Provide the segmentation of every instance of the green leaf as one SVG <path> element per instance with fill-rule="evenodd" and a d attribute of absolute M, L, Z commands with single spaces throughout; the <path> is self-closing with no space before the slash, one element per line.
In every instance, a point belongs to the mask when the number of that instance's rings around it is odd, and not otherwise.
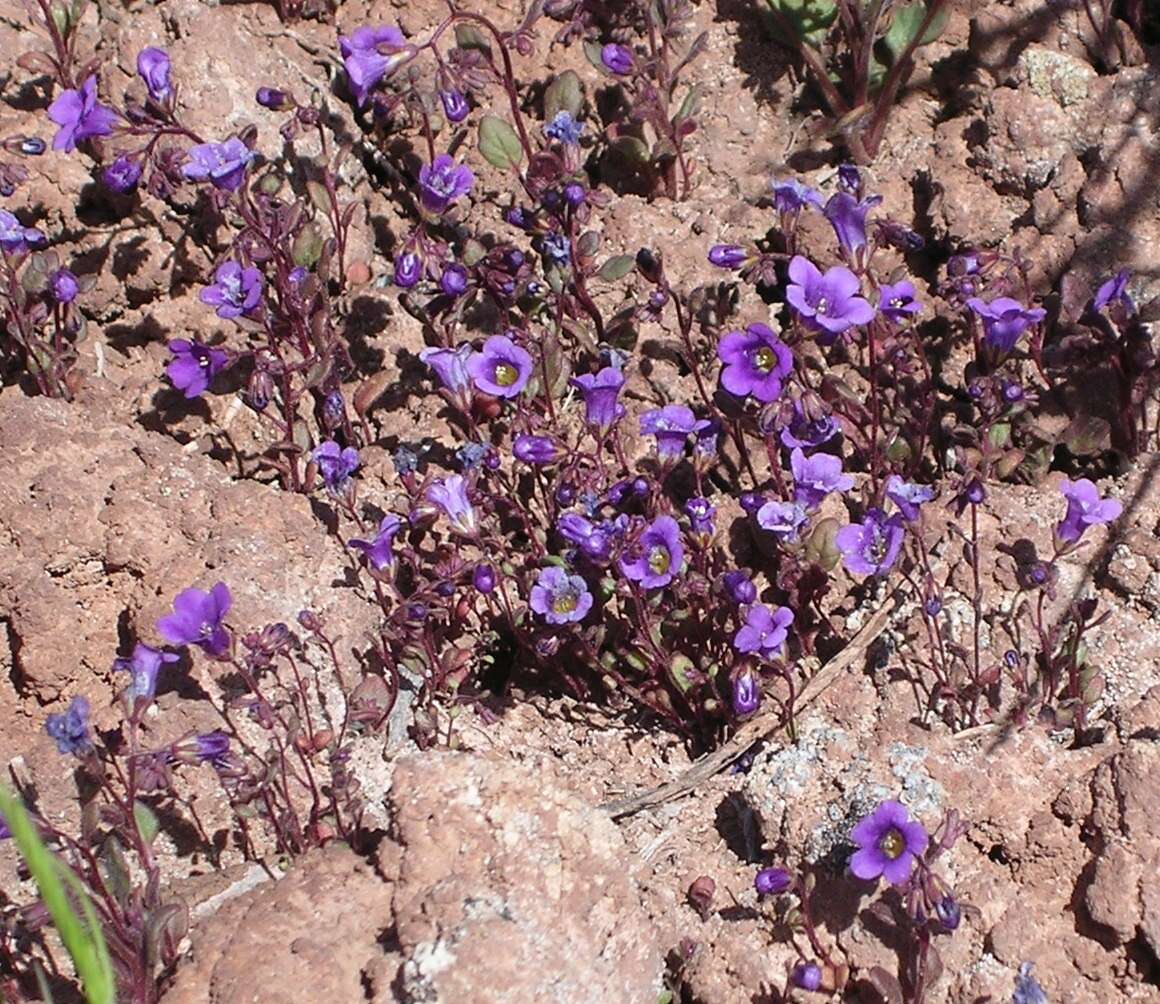
<path fill-rule="evenodd" d="M 86 891 L 74 873 L 49 851 L 42 841 L 22 802 L 7 790 L 0 788 L 0 812 L 9 828 L 13 841 L 37 886 L 41 899 L 59 933 L 83 987 L 87 1004 L 115 1004 L 115 980 L 111 961 L 98 918 Z"/>
<path fill-rule="evenodd" d="M 474 25 L 461 22 L 455 26 L 454 30 L 457 46 L 462 49 L 473 49 L 486 54 L 490 57 L 492 49 L 488 39 L 481 29 Z"/>
<path fill-rule="evenodd" d="M 672 121 L 677 122 L 694 117 L 698 111 L 704 88 L 701 84 L 695 84 L 689 88 L 680 108 Z"/>
<path fill-rule="evenodd" d="M 607 259 L 597 272 L 597 277 L 604 281 L 616 281 L 626 276 L 635 266 L 635 255 L 620 255 Z"/>
<path fill-rule="evenodd" d="M 549 122 L 561 111 L 566 111 L 574 118 L 579 115 L 584 99 L 582 84 L 578 75 L 573 70 L 568 70 L 556 76 L 546 90 L 544 96 L 545 120 Z"/>
<path fill-rule="evenodd" d="M 829 0 L 767 0 L 771 8 L 780 14 L 800 40 L 816 46 L 822 41 L 827 30 L 834 22 L 837 16 L 837 4 Z"/>
<path fill-rule="evenodd" d="M 504 120 L 492 115 L 485 115 L 479 124 L 479 148 L 482 155 L 489 163 L 501 170 L 516 170 L 523 161 L 523 149 L 515 130 Z"/>
<path fill-rule="evenodd" d="M 598 42 L 586 41 L 583 46 L 586 57 L 592 65 L 607 74 L 607 70 L 603 63 L 602 56 L 602 47 Z"/>
<path fill-rule="evenodd" d="M 898 60 L 918 33 L 927 14 L 926 4 L 921 2 L 913 2 L 894 9 L 889 27 L 882 40 L 892 59 Z M 935 40 L 945 28 L 948 17 L 946 7 L 942 7 L 933 19 L 918 44 L 925 45 Z"/>
<path fill-rule="evenodd" d="M 151 845 L 159 830 L 159 822 L 154 812 L 146 805 L 139 801 L 135 801 L 133 807 L 134 817 L 138 832 L 145 843 Z"/>
<path fill-rule="evenodd" d="M 632 161 L 639 163 L 647 163 L 650 159 L 650 152 L 648 146 L 639 138 L 629 135 L 622 135 L 613 140 L 611 147 L 623 156 Z"/>
<path fill-rule="evenodd" d="M 317 263 L 321 256 L 324 242 L 324 237 L 319 227 L 312 223 L 308 223 L 299 233 L 294 240 L 291 249 L 292 257 L 296 265 L 308 268 Z"/>
<path fill-rule="evenodd" d="M 462 259 L 464 264 L 469 267 L 473 267 L 485 258 L 487 253 L 487 248 L 480 242 L 474 238 L 470 238 L 465 242 L 462 254 Z"/>
<path fill-rule="evenodd" d="M 1093 415 L 1078 415 L 1063 432 L 1060 439 L 1074 455 L 1087 456 L 1101 452 L 1110 447 L 1110 426 L 1107 420 Z"/>

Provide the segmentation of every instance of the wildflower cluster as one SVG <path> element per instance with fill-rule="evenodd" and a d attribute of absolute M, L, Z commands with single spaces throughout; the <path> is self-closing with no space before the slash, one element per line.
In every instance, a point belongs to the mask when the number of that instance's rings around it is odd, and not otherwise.
<path fill-rule="evenodd" d="M 951 887 L 933 868 L 939 856 L 951 849 L 967 828 L 955 812 L 949 812 L 932 838 L 921 822 L 911 819 L 904 805 L 887 799 L 850 830 L 850 841 L 855 847 L 847 862 L 848 879 L 880 894 L 866 908 L 877 920 L 877 931 L 886 943 L 897 946 L 899 960 L 896 974 L 877 966 L 868 972 L 868 979 L 886 1000 L 920 1003 L 942 969 L 934 939 L 953 935 L 972 908 L 960 901 Z M 759 899 L 775 906 L 780 928 L 788 930 L 799 960 L 788 969 L 784 998 L 791 1001 L 794 990 L 832 994 L 844 990 L 851 972 L 837 948 L 827 947 L 819 933 L 812 906 L 818 876 L 810 869 L 796 876 L 783 867 L 767 866 L 755 873 L 754 887 Z"/>
<path fill-rule="evenodd" d="M 234 814 L 232 839 L 250 860 L 260 860 L 269 852 L 290 857 L 338 838 L 359 845 L 363 807 L 348 764 L 354 738 L 382 726 L 394 700 L 375 680 L 350 688 L 337 661 L 336 648 L 316 615 L 306 610 L 299 616 L 300 635 L 281 622 L 238 637 L 228 625 L 233 596 L 221 581 L 207 591 L 189 588 L 174 598 L 173 612 L 155 622 L 159 645 L 139 642 L 111 667 L 123 684 L 118 695 L 124 719 L 113 731 L 96 730 L 89 700 L 76 696 L 65 711 L 48 715 L 44 727 L 61 755 L 73 760 L 79 773 L 84 826 L 79 837 L 67 833 L 36 812 L 32 816 L 44 840 L 58 852 L 94 905 L 113 959 L 120 994 L 127 1000 L 154 1002 L 173 967 L 189 923 L 188 905 L 162 882 L 156 842 L 164 818 L 176 812 L 201 826 L 184 774 L 201 766 L 214 772 Z M 191 668 L 189 650 L 196 650 L 222 674 L 232 670 L 236 681 L 227 684 L 218 728 L 169 736 L 164 717 L 154 714 L 158 693 L 175 689 Z M 304 661 L 311 652 L 330 662 L 344 697 L 339 708 L 327 707 L 307 684 Z M 207 852 L 216 857 L 221 847 L 202 832 Z M 35 803 L 32 792 L 20 791 L 30 809 Z"/>

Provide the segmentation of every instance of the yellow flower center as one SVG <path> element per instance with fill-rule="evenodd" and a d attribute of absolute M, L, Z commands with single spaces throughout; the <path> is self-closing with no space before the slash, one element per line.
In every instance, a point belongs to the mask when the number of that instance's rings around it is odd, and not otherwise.
<path fill-rule="evenodd" d="M 648 558 L 648 566 L 653 573 L 658 575 L 668 573 L 671 563 L 671 556 L 666 547 L 656 546 L 650 552 Z"/>
<path fill-rule="evenodd" d="M 517 369 L 509 363 L 503 362 L 496 364 L 494 374 L 494 380 L 496 384 L 505 387 L 513 385 L 517 380 L 519 375 Z"/>
<path fill-rule="evenodd" d="M 880 849 L 889 859 L 894 860 L 901 856 L 905 848 L 905 840 L 899 830 L 892 828 L 881 840 L 879 844 Z"/>
<path fill-rule="evenodd" d="M 552 607 L 553 612 L 557 614 L 567 614 L 575 611 L 578 605 L 579 596 L 574 590 L 568 590 L 558 594 L 553 598 Z"/>
<path fill-rule="evenodd" d="M 776 355 L 772 349 L 766 345 L 753 352 L 752 357 L 753 367 L 762 373 L 770 373 L 776 364 Z"/>

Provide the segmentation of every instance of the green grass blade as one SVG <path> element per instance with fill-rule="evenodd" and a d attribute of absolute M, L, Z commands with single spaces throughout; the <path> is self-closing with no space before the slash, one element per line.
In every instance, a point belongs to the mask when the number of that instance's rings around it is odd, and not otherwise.
<path fill-rule="evenodd" d="M 88 1004 L 115 1004 L 115 979 L 111 962 L 96 913 L 82 885 L 73 873 L 51 853 L 41 840 L 22 802 L 5 789 L 0 788 L 0 811 L 11 833 L 13 841 L 26 863 L 47 909 L 72 960 L 83 987 Z M 83 915 L 82 919 L 66 890 L 67 885 Z"/>

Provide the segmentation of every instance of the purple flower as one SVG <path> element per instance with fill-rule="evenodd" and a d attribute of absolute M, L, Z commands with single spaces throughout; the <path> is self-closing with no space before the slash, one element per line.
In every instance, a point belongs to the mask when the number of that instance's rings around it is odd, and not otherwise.
<path fill-rule="evenodd" d="M 221 730 L 215 730 L 208 733 L 200 734 L 195 737 L 193 753 L 197 760 L 202 763 L 209 763 L 216 767 L 222 766 L 228 756 L 230 739 L 228 734 Z"/>
<path fill-rule="evenodd" d="M 740 570 L 732 570 L 722 575 L 722 584 L 725 590 L 732 600 L 739 605 L 747 605 L 753 603 L 757 597 L 757 589 L 751 578 L 744 572 Z"/>
<path fill-rule="evenodd" d="M 243 184 L 247 168 L 257 155 L 238 138 L 232 137 L 221 143 L 209 143 L 196 145 L 189 150 L 187 162 L 182 166 L 182 174 L 186 179 L 194 181 L 210 181 L 215 188 L 232 193 Z"/>
<path fill-rule="evenodd" d="M 576 121 L 570 112 L 566 110 L 559 110 L 550 122 L 544 125 L 543 129 L 545 136 L 567 146 L 578 146 L 584 128 L 583 124 Z"/>
<path fill-rule="evenodd" d="M 875 196 L 859 201 L 847 191 L 839 191 L 830 197 L 823 210 L 825 216 L 832 225 L 842 249 L 848 258 L 853 258 L 867 243 L 866 222 L 869 211 L 883 200 L 880 196 Z"/>
<path fill-rule="evenodd" d="M 906 808 L 899 801 L 885 801 L 869 816 L 860 821 L 851 832 L 851 839 L 861 848 L 850 858 L 850 870 L 857 877 L 864 880 L 877 880 L 881 875 L 895 886 L 904 885 L 910 876 L 916 856 L 921 856 L 926 850 L 929 841 L 928 834 L 920 823 L 910 821 Z"/>
<path fill-rule="evenodd" d="M 729 392 L 739 397 L 751 396 L 765 404 L 780 398 L 784 379 L 793 371 L 794 358 L 790 349 L 763 323 L 750 324 L 744 331 L 731 331 L 722 338 L 717 349 L 718 358 L 725 364 L 721 374 L 721 385 Z"/>
<path fill-rule="evenodd" d="M 462 475 L 453 474 L 440 481 L 435 481 L 426 489 L 425 498 L 443 512 L 454 530 L 461 535 L 470 537 L 475 536 L 478 530 L 477 515 L 469 499 L 467 482 Z"/>
<path fill-rule="evenodd" d="M 703 458 L 711 458 L 716 456 L 718 451 L 718 442 L 721 431 L 719 423 L 715 420 L 706 420 L 705 425 L 697 424 L 702 427 L 695 430 L 694 447 L 694 455 Z"/>
<path fill-rule="evenodd" d="M 1067 503 L 1067 509 L 1064 519 L 1056 526 L 1056 533 L 1061 541 L 1071 544 L 1079 540 L 1090 526 L 1108 523 L 1118 518 L 1122 512 L 1122 504 L 1114 499 L 1101 499 L 1097 487 L 1089 479 L 1064 480 L 1059 488 Z"/>
<path fill-rule="evenodd" d="M 67 710 L 62 713 L 48 715 L 45 724 L 45 732 L 56 742 L 59 753 L 82 758 L 92 749 L 89 718 L 90 710 L 89 702 L 82 695 L 73 698 Z"/>
<path fill-rule="evenodd" d="M 63 305 L 71 303 L 75 300 L 79 290 L 77 278 L 68 268 L 62 268 L 55 272 L 50 281 L 50 289 L 53 300 L 57 303 Z"/>
<path fill-rule="evenodd" d="M 572 251 L 571 243 L 565 234 L 559 233 L 551 233 L 541 238 L 541 248 L 546 257 L 553 263 L 560 267 L 566 267 L 571 263 Z"/>
<path fill-rule="evenodd" d="M 738 651 L 745 654 L 757 653 L 766 658 L 772 657 L 779 653 L 786 641 L 789 625 L 794 621 L 794 614 L 789 608 L 782 606 L 773 611 L 765 605 L 758 603 L 750 606 L 747 611 L 745 624 L 735 634 L 733 645 Z"/>
<path fill-rule="evenodd" d="M 164 50 L 154 47 L 147 47 L 140 52 L 137 59 L 137 71 L 145 84 L 150 98 L 159 103 L 165 102 L 172 93 L 170 81 L 170 58 Z"/>
<path fill-rule="evenodd" d="M 457 165 L 451 155 L 441 154 L 429 165 L 423 165 L 419 175 L 421 200 L 424 208 L 433 213 L 438 214 L 444 212 L 451 204 L 469 191 L 474 183 L 474 173 L 465 165 Z"/>
<path fill-rule="evenodd" d="M 759 869 L 755 876 L 754 885 L 757 895 L 762 897 L 781 894 L 790 888 L 793 881 L 792 876 L 786 869 L 773 867 Z"/>
<path fill-rule="evenodd" d="M 279 89 L 268 87 L 259 87 L 256 92 L 255 99 L 258 104 L 270 110 L 280 110 L 288 104 L 289 96 L 286 92 Z"/>
<path fill-rule="evenodd" d="M 411 50 L 398 28 L 392 26 L 360 27 L 350 37 L 339 37 L 339 46 L 351 91 L 360 107 L 365 105 L 370 93 L 381 80 L 411 56 Z"/>
<path fill-rule="evenodd" d="M 16 216 L 5 210 L 0 210 L 0 247 L 6 253 L 12 255 L 25 252 L 31 246 L 45 243 L 45 237 L 41 232 L 33 228 L 24 227 Z"/>
<path fill-rule="evenodd" d="M 335 496 L 340 496 L 348 489 L 351 477 L 360 465 L 359 451 L 352 447 L 341 448 L 334 440 L 327 440 L 318 445 L 311 454 L 311 458 L 316 465 L 328 492 Z"/>
<path fill-rule="evenodd" d="M 497 584 L 497 575 L 493 566 L 486 563 L 481 563 L 476 565 L 473 571 L 472 582 L 474 587 L 480 592 L 486 594 L 493 592 Z"/>
<path fill-rule="evenodd" d="M 469 277 L 467 269 L 458 264 L 451 264 L 444 269 L 440 278 L 440 287 L 443 293 L 452 297 L 458 297 L 466 291 Z"/>
<path fill-rule="evenodd" d="M 615 75 L 628 75 L 634 70 L 635 60 L 631 49 L 623 45 L 608 42 L 601 50 L 601 60 L 605 68 Z"/>
<path fill-rule="evenodd" d="M 760 705 L 761 697 L 760 683 L 756 675 L 749 669 L 743 669 L 734 678 L 732 686 L 732 706 L 734 713 L 737 717 L 745 717 L 755 712 Z"/>
<path fill-rule="evenodd" d="M 998 297 L 987 304 L 976 296 L 966 300 L 966 306 L 982 320 L 986 341 L 1001 352 L 1008 352 L 1013 348 L 1023 332 L 1046 317 L 1046 311 L 1041 308 L 1026 309 L 1018 301 L 1008 297 Z"/>
<path fill-rule="evenodd" d="M 1033 963 L 1026 961 L 1020 965 L 1016 978 L 1014 991 L 1010 1004 L 1049 1004 L 1049 1000 L 1042 988 L 1032 975 Z"/>
<path fill-rule="evenodd" d="M 708 261 L 715 266 L 730 269 L 737 269 L 744 265 L 750 256 L 744 247 L 736 244 L 719 244 L 713 246 L 708 253 Z"/>
<path fill-rule="evenodd" d="M 808 521 L 808 509 L 801 503 L 796 501 L 792 502 L 770 501 L 763 504 L 757 510 L 756 519 L 759 526 L 784 542 L 792 543 L 798 539 L 801 529 Z"/>
<path fill-rule="evenodd" d="M 781 430 L 780 437 L 781 441 L 786 448 L 812 449 L 822 445 L 836 436 L 840 430 L 838 422 L 829 414 L 823 414 L 816 418 L 811 418 L 799 401 L 795 401 L 789 424 Z"/>
<path fill-rule="evenodd" d="M 1131 297 L 1127 291 L 1127 285 L 1132 273 L 1127 269 L 1122 269 L 1117 274 L 1100 285 L 1093 299 L 1091 306 L 1093 311 L 1100 312 L 1110 305 L 1119 304 L 1129 316 L 1136 314 L 1136 307 Z"/>
<path fill-rule="evenodd" d="M 53 139 L 53 149 L 67 153 L 73 151 L 78 143 L 92 137 L 108 135 L 117 121 L 117 115 L 113 110 L 99 103 L 96 90 L 97 82 L 96 77 L 91 75 L 85 81 L 79 90 L 65 89 L 48 108 L 49 118 L 60 127 Z"/>
<path fill-rule="evenodd" d="M 228 365 L 229 357 L 225 351 L 207 346 L 199 342 L 180 339 L 169 341 L 167 348 L 175 357 L 166 367 L 166 373 L 175 388 L 182 391 L 187 399 L 197 398 L 206 390 L 214 377 Z"/>
<path fill-rule="evenodd" d="M 897 475 L 890 475 L 885 484 L 885 493 L 897 506 L 905 519 L 912 522 L 918 519 L 921 505 L 934 499 L 936 494 L 934 489 L 930 486 L 907 482 Z"/>
<path fill-rule="evenodd" d="M 822 983 L 822 969 L 814 962 L 796 963 L 791 972 L 789 981 L 792 986 L 810 992 L 819 990 Z"/>
<path fill-rule="evenodd" d="M 824 274 L 809 260 L 799 255 L 791 260 L 788 272 L 792 282 L 786 289 L 786 300 L 810 328 L 823 330 L 832 337 L 854 326 L 868 323 L 875 316 L 875 309 L 859 295 L 860 281 L 850 270 L 840 266 L 832 267 Z"/>
<path fill-rule="evenodd" d="M 471 378 L 467 368 L 467 364 L 474 351 L 469 343 L 463 343 L 453 349 L 429 347 L 419 351 L 419 359 L 433 369 L 445 388 L 455 394 L 462 395 L 469 385 Z"/>
<path fill-rule="evenodd" d="M 776 211 L 782 214 L 794 214 L 798 213 L 807 206 L 812 206 L 817 209 L 822 209 L 824 204 L 823 196 L 814 189 L 794 179 L 770 182 Z"/>
<path fill-rule="evenodd" d="M 794 479 L 794 500 L 810 509 L 818 507 L 828 493 L 846 491 L 853 487 L 854 481 L 852 477 L 842 473 L 841 458 L 828 454 L 817 454 L 807 457 L 799 447 L 791 452 L 791 468 Z"/>
<path fill-rule="evenodd" d="M 104 168 L 101 176 L 103 184 L 111 191 L 118 194 L 126 194 L 137 186 L 142 174 L 142 166 L 140 162 L 133 158 L 126 155 L 120 155 Z"/>
<path fill-rule="evenodd" d="M 562 459 L 565 454 L 563 447 L 554 439 L 550 437 L 527 434 L 522 434 L 514 438 L 513 445 L 513 454 L 519 460 L 530 465 L 541 466 L 555 463 Z"/>
<path fill-rule="evenodd" d="M 629 579 L 639 583 L 646 590 L 661 588 L 669 584 L 680 571 L 683 563 L 684 553 L 679 527 L 675 519 L 667 515 L 661 515 L 645 528 L 631 554 L 627 554 L 621 558 L 619 564 L 621 572 Z"/>
<path fill-rule="evenodd" d="M 692 410 L 687 406 L 674 404 L 646 412 L 640 416 L 640 430 L 642 434 L 655 436 L 658 457 L 664 459 L 682 457 L 689 435 L 707 429 L 711 423 L 707 420 L 697 420 Z"/>
<path fill-rule="evenodd" d="M 953 933 L 960 926 L 962 918 L 962 908 L 956 899 L 948 893 L 935 902 L 935 915 L 939 922 L 944 933 Z"/>
<path fill-rule="evenodd" d="M 888 517 L 881 509 L 871 508 L 866 513 L 862 523 L 850 524 L 840 529 L 836 535 L 835 542 L 842 553 L 845 566 L 851 573 L 867 575 L 884 574 L 893 566 L 899 555 L 905 534 L 904 526 L 900 515 Z"/>
<path fill-rule="evenodd" d="M 132 698 L 150 700 L 155 696 L 157 681 L 162 665 L 178 662 L 180 658 L 178 654 L 163 651 L 142 643 L 137 643 L 130 658 L 115 660 L 112 668 L 116 671 L 128 671 L 131 675 L 131 682 L 128 691 Z"/>
<path fill-rule="evenodd" d="M 586 422 L 606 436 L 611 427 L 625 414 L 625 407 L 617 402 L 618 395 L 625 382 L 625 378 L 622 372 L 612 367 L 604 367 L 595 374 L 585 374 L 570 380 L 571 385 L 580 390 L 583 396 L 586 410 Z"/>
<path fill-rule="evenodd" d="M 690 521 L 690 529 L 694 534 L 703 535 L 712 535 L 714 528 L 714 520 L 716 513 L 716 508 L 706 499 L 702 497 L 691 498 L 685 503 L 684 510 Z"/>
<path fill-rule="evenodd" d="M 423 262 L 419 255 L 411 250 L 405 250 L 396 256 L 394 264 L 393 284 L 402 289 L 409 289 L 415 286 L 422 276 L 423 268 Z"/>
<path fill-rule="evenodd" d="M 921 312 L 923 306 L 915 300 L 916 290 L 913 284 L 906 280 L 895 284 L 883 284 L 879 286 L 878 311 L 889 321 L 897 325 L 905 324 L 913 316 Z"/>
<path fill-rule="evenodd" d="M 478 389 L 496 397 L 513 398 L 523 390 L 531 376 L 533 368 L 533 360 L 531 355 L 505 335 L 493 335 L 486 340 L 482 350 L 472 355 L 467 362 L 468 371 Z"/>
<path fill-rule="evenodd" d="M 349 546 L 362 552 L 374 570 L 379 571 L 390 566 L 394 562 L 393 545 L 394 538 L 404 527 L 404 521 L 394 514 L 387 514 L 381 521 L 377 532 L 372 540 L 352 539 L 348 541 Z"/>
<path fill-rule="evenodd" d="M 214 283 L 200 290 L 199 298 L 203 303 L 215 307 L 216 315 L 224 319 L 233 319 L 252 312 L 261 301 L 264 282 L 260 271 L 253 267 L 242 267 L 238 262 L 228 261 L 218 266 L 214 274 Z"/>
<path fill-rule="evenodd" d="M 463 121 L 470 112 L 470 106 L 464 94 L 457 90 L 444 90 L 439 93 L 440 100 L 445 114 L 449 122 L 456 123 Z"/>
<path fill-rule="evenodd" d="M 557 530 L 564 539 L 580 548 L 586 557 L 593 561 L 600 563 L 607 561 L 610 556 L 612 542 L 608 531 L 578 513 L 564 513 L 557 522 Z"/>
<path fill-rule="evenodd" d="M 551 566 L 541 570 L 530 592 L 530 608 L 552 625 L 580 622 L 592 607 L 593 599 L 585 581 L 581 576 L 567 573 L 563 568 Z"/>
<path fill-rule="evenodd" d="M 173 603 L 174 613 L 161 618 L 156 623 L 157 632 L 170 643 L 178 646 L 197 645 L 211 657 L 220 657 L 227 653 L 230 646 L 230 635 L 222 623 L 232 604 L 231 592 L 224 582 L 217 582 L 208 593 L 191 587 L 178 595 Z"/>

